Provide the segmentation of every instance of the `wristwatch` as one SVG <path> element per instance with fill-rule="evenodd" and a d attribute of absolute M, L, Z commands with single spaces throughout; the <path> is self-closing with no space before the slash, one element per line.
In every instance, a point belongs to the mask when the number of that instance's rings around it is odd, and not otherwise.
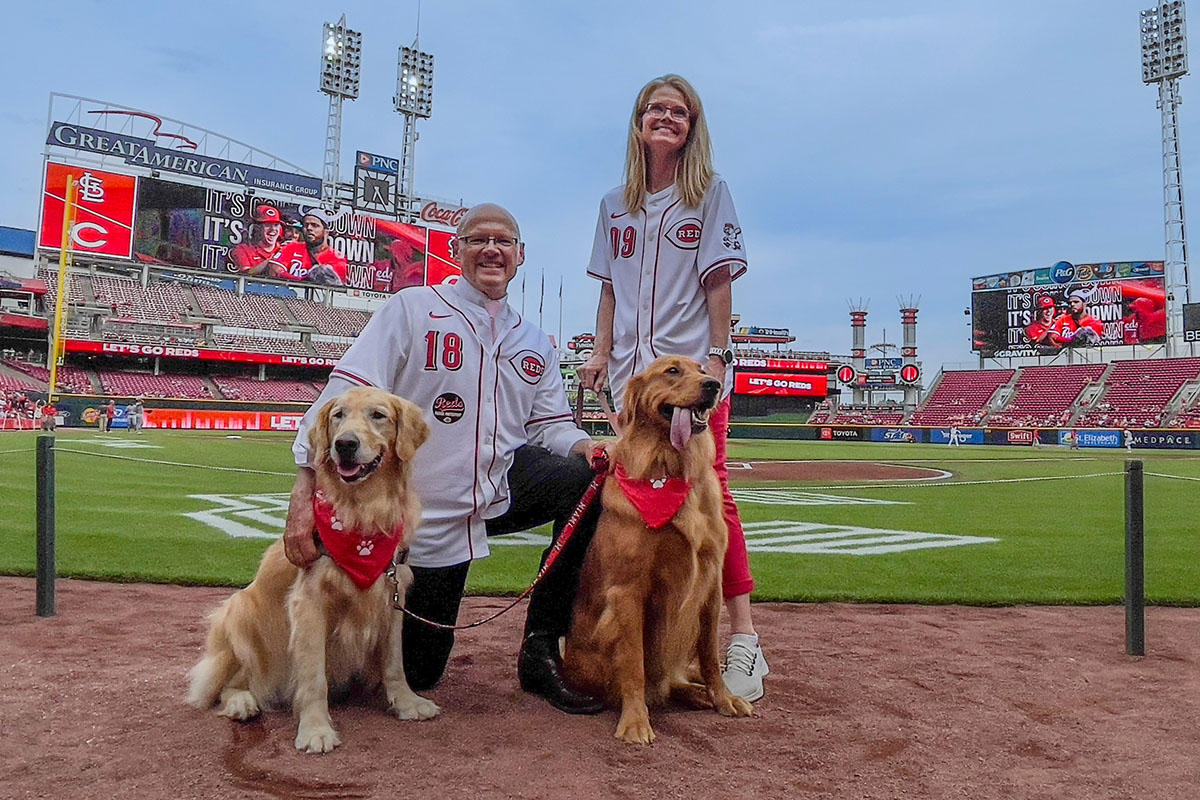
<path fill-rule="evenodd" d="M 717 347 L 714 346 L 709 349 L 708 354 L 709 358 L 715 356 L 720 358 L 724 364 L 728 365 L 732 363 L 734 359 L 733 349 Z"/>

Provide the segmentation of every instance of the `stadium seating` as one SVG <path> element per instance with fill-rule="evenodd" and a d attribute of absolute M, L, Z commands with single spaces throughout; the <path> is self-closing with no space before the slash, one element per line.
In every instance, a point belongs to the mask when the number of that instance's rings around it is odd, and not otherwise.
<path fill-rule="evenodd" d="M 879 406 L 855 405 L 842 405 L 834 409 L 819 409 L 809 420 L 810 424 L 865 425 L 878 425 L 883 426 L 900 424 L 904 416 L 903 408 L 895 405 Z"/>
<path fill-rule="evenodd" d="M 110 307 L 115 315 L 151 321 L 164 321 L 181 322 L 184 314 L 190 311 L 190 302 L 183 287 L 173 282 L 152 282 L 144 289 L 136 279 L 99 275 L 93 275 L 91 279 L 97 305 Z"/>
<path fill-rule="evenodd" d="M 81 394 L 89 394 L 93 393 L 92 383 L 86 372 L 76 367 L 64 365 L 58 369 L 57 384 L 59 390 L 66 393 Z M 49 370 L 45 367 L 27 362 L 14 360 L 6 360 L 1 363 L 29 376 L 35 383 L 38 389 L 43 390 L 49 385 Z"/>
<path fill-rule="evenodd" d="M 1016 381 L 1014 395 L 1006 406 L 988 417 L 988 424 L 997 427 L 1053 427 L 1066 425 L 1073 414 L 1073 406 L 1088 385 L 1099 380 L 1108 368 L 1108 364 L 1080 364 L 1072 365 L 1032 366 L 1023 368 Z"/>
<path fill-rule="evenodd" d="M 230 291 L 200 286 L 194 286 L 192 290 L 205 317 L 213 317 L 223 320 L 226 325 L 254 329 L 285 330 L 296 322 L 280 298 L 260 294 L 248 293 L 241 295 Z"/>
<path fill-rule="evenodd" d="M 120 371 L 100 370 L 98 373 L 104 394 L 123 397 L 147 397 L 201 399 L 212 399 L 213 395 L 201 377 L 189 375 L 154 375 L 143 373 Z"/>
<path fill-rule="evenodd" d="M 90 290 L 90 278 L 85 274 L 70 271 L 67 276 L 67 301 L 69 305 L 79 305 L 89 302 L 88 294 L 85 290 L 85 282 Z M 45 297 L 45 306 L 48 311 L 52 311 L 56 303 L 58 278 L 57 269 L 52 270 L 44 268 L 39 268 L 35 276 L 44 282 L 47 288 L 47 293 Z"/>
<path fill-rule="evenodd" d="M 1125 361 L 1115 362 L 1112 372 L 1105 381 L 1108 389 L 1098 400 L 1094 407 L 1086 412 L 1076 424 L 1081 427 L 1145 428 L 1161 426 L 1168 405 L 1182 386 L 1200 376 L 1200 358 L 1182 358 L 1180 359 Z"/>
<path fill-rule="evenodd" d="M 35 391 L 39 389 L 38 384 L 28 378 L 21 376 L 14 376 L 7 373 L 0 373 L 0 390 L 7 391 Z"/>
<path fill-rule="evenodd" d="M 370 312 L 327 306 L 323 304 L 296 299 L 286 301 L 287 306 L 301 323 L 316 328 L 318 332 L 328 335 L 351 337 L 356 337 L 362 330 L 371 316 Z"/>
<path fill-rule="evenodd" d="M 934 426 L 943 425 L 977 425 L 987 413 L 987 405 L 997 390 L 1008 383 L 1015 373 L 1015 369 L 1001 370 L 944 371 L 936 387 L 914 413 L 909 424 Z"/>
<path fill-rule="evenodd" d="M 220 333 L 213 333 L 211 340 L 212 346 L 221 349 L 241 351 L 246 352 L 309 356 L 314 354 L 298 339 L 282 339 L 271 337 L 258 337 L 240 334 Z"/>
<path fill-rule="evenodd" d="M 273 402 L 297 402 L 310 403 L 316 399 L 318 394 L 311 382 L 303 381 L 262 381 L 241 377 L 213 376 L 212 380 L 224 397 L 231 400 Z"/>
<path fill-rule="evenodd" d="M 313 339 L 311 343 L 318 355 L 326 357 L 339 358 L 350 348 L 349 343 L 334 341 L 329 341 Z"/>

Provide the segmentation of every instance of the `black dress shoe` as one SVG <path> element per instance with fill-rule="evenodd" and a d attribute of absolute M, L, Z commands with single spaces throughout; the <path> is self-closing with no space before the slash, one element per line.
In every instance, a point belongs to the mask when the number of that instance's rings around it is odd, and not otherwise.
<path fill-rule="evenodd" d="M 522 690 L 541 696 L 557 709 L 572 714 L 593 714 L 602 711 L 604 707 L 603 699 L 580 690 L 570 684 L 563 673 L 558 651 L 557 636 L 545 634 L 531 634 L 525 639 L 518 658 L 518 676 Z"/>

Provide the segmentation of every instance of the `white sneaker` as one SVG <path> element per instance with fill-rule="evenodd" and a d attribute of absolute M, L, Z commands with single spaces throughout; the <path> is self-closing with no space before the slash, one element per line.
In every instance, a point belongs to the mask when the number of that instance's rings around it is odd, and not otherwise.
<path fill-rule="evenodd" d="M 754 702 L 760 699 L 764 693 L 763 679 L 770 671 L 756 635 L 733 634 L 727 650 L 726 665 L 723 673 L 723 678 L 730 692 L 750 702 Z"/>

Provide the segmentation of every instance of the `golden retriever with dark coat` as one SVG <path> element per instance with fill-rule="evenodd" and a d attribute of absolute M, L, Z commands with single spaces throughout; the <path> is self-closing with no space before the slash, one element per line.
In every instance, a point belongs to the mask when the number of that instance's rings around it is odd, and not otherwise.
<path fill-rule="evenodd" d="M 281 539 L 266 550 L 254 581 L 212 612 L 205 655 L 190 671 L 189 704 L 204 710 L 220 700 L 219 714 L 243 721 L 276 702 L 290 702 L 299 721 L 295 747 L 306 752 L 328 752 L 341 743 L 328 712 L 328 690 L 359 678 L 370 689 L 382 683 L 391 709 L 400 719 L 426 719 L 438 715 L 440 708 L 411 691 L 402 668 L 401 641 L 402 612 L 393 608 L 393 588 L 403 598 L 413 577 L 407 565 L 396 566 L 397 586 L 377 572 L 391 563 L 396 550 L 406 549 L 421 517 L 418 499 L 408 489 L 411 458 L 430 432 L 414 404 L 378 389 L 354 388 L 325 404 L 309 434 L 316 474 L 318 502 L 313 504 L 320 531 L 322 518 L 327 524 L 320 543 L 321 558 L 303 571 L 287 561 Z"/>
<path fill-rule="evenodd" d="M 671 697 L 696 707 L 713 707 L 724 716 L 752 715 L 752 705 L 729 692 L 719 671 L 718 626 L 722 602 L 721 572 L 729 535 L 722 508 L 722 494 L 714 467 L 715 445 L 706 422 L 719 397 L 721 383 L 705 374 L 696 362 L 680 357 L 661 357 L 628 383 L 620 424 L 623 432 L 612 453 L 613 470 L 602 491 L 603 510 L 583 568 L 571 629 L 565 644 L 564 665 L 573 683 L 605 694 L 610 704 L 622 707 L 615 737 L 631 743 L 650 743 L 655 739 L 647 708 Z M 697 660 L 702 684 L 688 681 L 688 666 Z"/>

